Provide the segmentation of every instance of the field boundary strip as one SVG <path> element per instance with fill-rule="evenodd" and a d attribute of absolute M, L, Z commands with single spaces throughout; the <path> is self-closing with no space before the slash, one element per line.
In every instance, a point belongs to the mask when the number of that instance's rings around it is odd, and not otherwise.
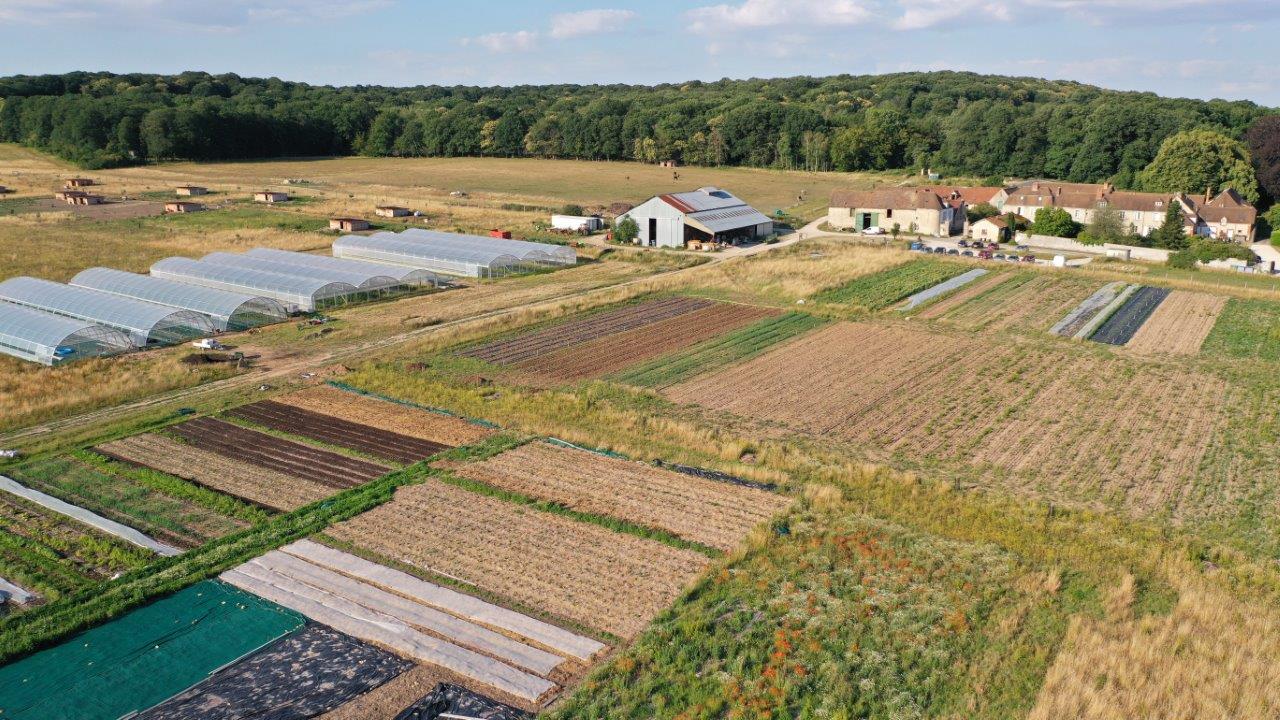
<path fill-rule="evenodd" d="M 160 542 L 135 529 L 36 490 L 26 487 L 6 476 L 0 475 L 0 490 L 24 499 L 120 539 L 153 552 L 163 557 L 174 556 L 183 552 L 177 548 Z"/>

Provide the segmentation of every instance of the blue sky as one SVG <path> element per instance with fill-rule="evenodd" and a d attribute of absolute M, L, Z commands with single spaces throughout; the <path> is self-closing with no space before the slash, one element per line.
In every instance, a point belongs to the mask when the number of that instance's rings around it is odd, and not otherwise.
<path fill-rule="evenodd" d="M 483 3 L 379 0 L 0 0 L 0 74 L 60 72 L 76 69 L 166 73 L 194 69 L 331 84 L 420 84 L 631 83 L 947 69 L 1076 80 L 1118 89 L 1148 90 L 1174 96 L 1245 99 L 1280 107 L 1280 0 L 787 0 L 674 1 L 556 0 L 535 3 L 498 0 Z"/>

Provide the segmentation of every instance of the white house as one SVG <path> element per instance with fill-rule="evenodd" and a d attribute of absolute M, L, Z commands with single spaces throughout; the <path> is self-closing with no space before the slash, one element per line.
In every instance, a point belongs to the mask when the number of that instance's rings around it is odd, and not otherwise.
<path fill-rule="evenodd" d="M 719 244 L 733 244 L 769 235 L 773 230 L 773 223 L 768 217 L 729 192 L 715 187 L 704 187 L 693 191 L 658 195 L 616 218 L 615 227 L 626 218 L 633 219 L 639 230 L 636 243 L 652 247 L 684 247 L 688 244 L 703 246 Z"/>

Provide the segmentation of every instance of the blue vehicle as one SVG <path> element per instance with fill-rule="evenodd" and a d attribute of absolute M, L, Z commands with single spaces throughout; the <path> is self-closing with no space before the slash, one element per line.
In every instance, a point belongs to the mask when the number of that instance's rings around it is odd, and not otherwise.
<path fill-rule="evenodd" d="M 64 359 L 76 354 L 76 348 L 69 346 L 57 346 L 53 352 L 53 356 L 58 359 Z"/>
<path fill-rule="evenodd" d="M 909 249 L 913 251 L 919 251 L 924 249 L 924 244 L 918 241 L 915 241 L 910 243 Z"/>

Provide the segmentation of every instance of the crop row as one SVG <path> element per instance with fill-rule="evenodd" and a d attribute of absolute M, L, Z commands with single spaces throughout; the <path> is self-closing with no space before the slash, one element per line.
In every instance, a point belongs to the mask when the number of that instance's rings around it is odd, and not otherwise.
<path fill-rule="evenodd" d="M 1096 342 L 1114 345 L 1122 345 L 1126 344 L 1170 293 L 1169 289 L 1149 286 L 1143 286 L 1130 296 L 1127 301 L 1102 323 L 1100 327 L 1090 335 L 1090 339 Z"/>
<path fill-rule="evenodd" d="M 844 285 L 826 290 L 816 295 L 813 300 L 826 303 L 855 305 L 872 310 L 884 308 L 905 298 L 965 272 L 969 267 L 963 264 L 943 262 L 920 258 L 872 275 L 860 277 Z"/>
<path fill-rule="evenodd" d="M 416 438 L 268 400 L 233 409 L 229 415 L 272 429 L 358 451 L 400 463 L 418 462 L 448 447 L 443 444 Z"/>

